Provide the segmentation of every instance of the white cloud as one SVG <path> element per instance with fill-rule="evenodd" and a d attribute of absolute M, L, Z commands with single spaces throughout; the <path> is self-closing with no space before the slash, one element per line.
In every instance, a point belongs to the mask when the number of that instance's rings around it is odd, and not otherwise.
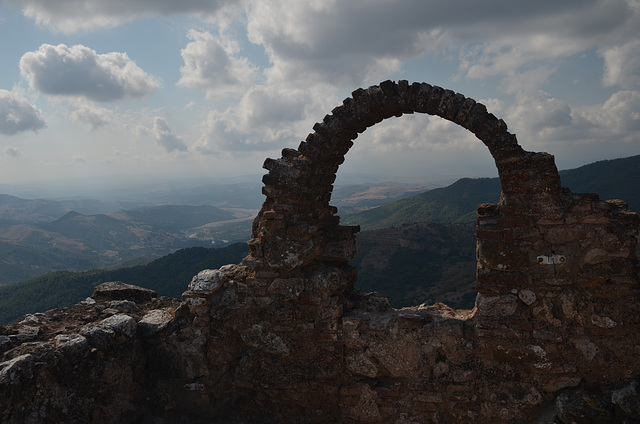
<path fill-rule="evenodd" d="M 515 104 L 511 106 L 505 117 L 506 123 L 525 139 L 534 140 L 544 140 L 550 129 L 555 129 L 571 125 L 572 121 L 572 111 L 569 104 L 542 91 L 534 92 L 522 92 L 518 93 Z"/>
<path fill-rule="evenodd" d="M 93 50 L 82 45 L 76 45 L 71 47 L 61 44 L 55 46 L 43 43 L 37 51 L 25 53 L 20 60 L 20 68 L 22 76 L 27 80 L 33 89 L 51 96 L 81 97 L 98 102 L 104 102 L 129 98 L 142 98 L 149 94 L 159 87 L 159 83 L 141 69 L 124 53 L 114 52 L 103 54 L 98 54 Z"/>
<path fill-rule="evenodd" d="M 329 94 L 329 88 L 325 85 L 318 85 L 304 89 L 279 85 L 270 85 L 266 86 L 254 86 L 246 92 L 239 102 L 223 111 L 211 111 L 202 126 L 202 135 L 196 148 L 204 153 L 215 153 L 221 151 L 269 150 L 286 146 L 297 147 L 297 143 L 311 131 L 314 121 L 325 115 L 329 107 L 335 106 L 336 98 Z"/>
<path fill-rule="evenodd" d="M 155 117 L 153 127 L 151 131 L 156 139 L 157 143 L 161 146 L 168 152 L 176 150 L 179 151 L 187 151 L 187 147 L 182 138 L 172 133 L 172 132 L 165 120 L 160 117 Z"/>
<path fill-rule="evenodd" d="M 239 113 L 241 117 L 240 126 L 258 126 L 258 127 L 280 123 L 296 122 L 306 118 L 306 108 L 312 106 L 313 102 L 312 94 L 310 90 L 295 89 L 288 89 L 283 87 L 269 86 L 255 86 L 246 92 L 239 104 Z"/>
<path fill-rule="evenodd" d="M 400 119 L 392 118 L 388 119 L 370 128 L 353 142 L 368 153 L 394 154 L 400 151 L 404 153 L 413 152 L 419 152 L 426 155 L 428 153 L 458 152 L 476 148 L 482 144 L 472 133 L 455 124 L 440 117 L 421 114 L 404 115 Z"/>
<path fill-rule="evenodd" d="M 39 110 L 26 99 L 20 95 L 4 90 L 0 90 L 0 134 L 9 135 L 13 135 L 20 132 L 30 130 L 35 131 L 45 127 L 45 123 Z"/>
<path fill-rule="evenodd" d="M 603 55 L 605 62 L 605 70 L 602 83 L 606 86 L 618 86 L 625 89 L 640 89 L 640 39 L 636 39 L 621 45 L 614 46 L 604 51 Z"/>
<path fill-rule="evenodd" d="M 485 99 L 478 99 L 478 101 L 486 106 L 488 111 L 499 117 L 505 110 L 505 103 L 503 100 L 496 98 L 487 98 Z"/>
<path fill-rule="evenodd" d="M 90 130 L 94 131 L 102 128 L 114 122 L 115 118 L 115 114 L 112 110 L 98 106 L 82 99 L 76 99 L 69 101 L 60 101 L 70 112 L 70 115 L 73 120 L 85 124 Z"/>
<path fill-rule="evenodd" d="M 115 26 L 138 19 L 147 17 L 191 14 L 196 15 L 215 13 L 226 5 L 238 4 L 239 0 L 212 0 L 208 1 L 198 0 L 112 0 L 108 1 L 100 0 L 9 0 L 7 1 L 23 8 L 24 15 L 32 18 L 39 24 L 47 26 L 59 31 L 69 33 L 81 30 L 89 30 L 101 27 L 108 27 Z"/>
<path fill-rule="evenodd" d="M 544 92 L 528 93 L 519 93 L 519 99 L 504 117 L 512 132 L 516 133 L 521 144 L 528 150 L 547 151 L 557 156 L 558 160 L 576 166 L 586 162 L 604 158 L 612 158 L 637 154 L 632 147 L 640 145 L 640 92 L 630 91 L 621 91 L 614 94 L 602 104 L 572 108 L 567 103 Z M 586 156 L 590 159 L 580 160 Z"/>
<path fill-rule="evenodd" d="M 237 103 L 223 111 L 211 111 L 203 125 L 197 149 L 204 152 L 269 149 L 296 145 L 311 129 L 313 123 L 338 104 L 334 96 L 338 92 L 377 83 L 382 79 L 401 75 L 409 60 L 437 55 L 458 62 L 459 77 L 483 81 L 497 80 L 502 91 L 512 95 L 513 100 L 492 98 L 486 103 L 490 110 L 504 118 L 526 148 L 574 145 L 613 134 L 613 127 L 604 126 L 604 118 L 619 131 L 630 131 L 635 124 L 631 98 L 613 97 L 607 104 L 598 106 L 599 120 L 562 98 L 553 96 L 542 90 L 570 59 L 585 54 L 600 54 L 606 66 L 602 68 L 603 81 L 614 86 L 632 88 L 637 84 L 640 37 L 636 23 L 640 24 L 640 8 L 627 0 L 588 0 L 518 2 L 498 0 L 488 2 L 406 0 L 400 8 L 395 0 L 368 1 L 364 0 L 319 2 L 295 0 L 247 0 L 246 21 L 249 40 L 263 47 L 271 65 L 264 69 L 262 85 L 249 88 Z M 418 119 L 402 118 L 377 125 L 367 131 L 368 150 L 385 153 L 400 149 L 411 151 L 470 149 L 475 139 L 452 124 L 437 118 Z M 429 82 L 431 70 L 424 68 L 424 78 Z M 624 122 L 613 123 L 613 115 Z"/>
<path fill-rule="evenodd" d="M 257 68 L 251 65 L 247 58 L 238 57 L 239 43 L 227 37 L 216 38 L 208 31 L 201 32 L 192 30 L 187 35 L 192 41 L 180 52 L 185 64 L 180 68 L 181 76 L 178 85 L 205 90 L 209 99 L 219 95 L 235 93 L 245 90 L 255 82 L 258 76 Z"/>
<path fill-rule="evenodd" d="M 601 108 L 594 113 L 588 115 L 591 121 L 598 124 L 603 127 L 609 129 L 613 134 L 620 135 L 630 134 L 633 140 L 640 140 L 640 92 L 626 90 L 615 93 L 603 104 Z"/>
<path fill-rule="evenodd" d="M 5 154 L 14 158 L 22 157 L 23 156 L 23 152 L 19 148 L 12 146 L 6 146 L 3 150 Z"/>
<path fill-rule="evenodd" d="M 267 2 L 255 1 L 248 5 L 248 36 L 252 42 L 263 45 L 273 64 L 268 74 L 270 79 L 278 82 L 301 83 L 318 82 L 353 85 L 359 84 L 366 78 L 377 79 L 381 76 L 399 69 L 400 59 L 419 56 L 429 50 L 430 44 L 417 42 L 423 35 L 419 17 L 424 18 L 426 7 L 417 1 L 408 1 L 400 8 L 395 1 L 365 2 L 357 0 L 346 2 L 325 2 L 319 7 L 316 2 L 280 0 Z"/>
<path fill-rule="evenodd" d="M 211 111 L 202 125 L 202 134 L 195 148 L 199 152 L 205 154 L 214 154 L 225 152 L 263 151 L 280 148 L 287 146 L 297 147 L 293 145 L 300 134 L 294 130 L 290 126 L 280 125 L 270 127 L 266 126 L 255 126 L 248 128 L 242 127 L 236 113 L 237 108 L 230 108 L 223 112 Z"/>
<path fill-rule="evenodd" d="M 509 93 L 540 88 L 556 70 L 559 61 L 584 52 L 597 51 L 602 55 L 605 65 L 603 81 L 605 85 L 617 85 L 623 88 L 631 88 L 639 86 L 640 52 L 640 33 L 636 30 L 640 24 L 640 5 L 632 1 L 622 0 L 603 0 L 577 3 L 566 9 L 566 2 L 559 2 L 555 5 L 548 5 L 546 13 L 530 16 L 523 14 L 490 28 L 483 21 L 478 25 L 486 31 L 477 38 L 485 41 L 461 49 L 460 69 L 467 77 L 482 79 L 497 76 L 504 77 L 503 89 Z"/>
<path fill-rule="evenodd" d="M 130 112 L 130 120 L 116 111 L 96 106 L 95 102 L 145 97 L 158 87 L 158 83 L 123 53 L 98 54 L 84 46 L 44 46 L 23 56 L 22 74 L 32 87 L 68 109 L 71 117 L 94 130 L 113 123 L 109 130 L 122 135 L 134 127 L 169 152 L 231 153 L 236 157 L 294 146 L 312 130 L 312 126 L 353 90 L 390 78 L 417 79 L 446 86 L 445 80 L 453 81 L 452 88 L 474 96 L 464 86 L 477 86 L 490 111 L 505 119 L 526 149 L 552 149 L 616 139 L 628 143 L 638 139 L 638 96 L 640 60 L 640 4 L 635 0 L 539 0 L 531 3 L 508 0 L 471 1 L 398 0 L 242 0 L 242 6 L 231 10 L 227 6 L 240 4 L 239 0 L 200 1 L 138 0 L 9 0 L 24 7 L 25 12 L 41 23 L 66 31 L 111 26 L 142 17 L 197 14 L 206 30 L 191 30 L 173 71 L 180 67 L 179 86 L 204 91 L 209 102 L 192 103 L 193 92 L 178 90 L 186 106 L 180 111 L 172 108 L 170 121 L 155 95 L 146 104 L 146 111 Z M 387 120 L 369 130 L 355 144 L 365 141 L 367 153 L 380 155 L 381 161 L 401 150 L 407 157 L 430 152 L 476 152 L 478 141 L 462 129 L 440 118 L 407 118 Z M 184 118 L 185 139 L 197 139 L 197 120 L 201 120 L 200 137 L 195 145 L 174 134 L 168 124 Z M 572 58 L 601 68 L 579 71 Z M 575 94 L 571 82 L 588 94 Z M 122 142 L 123 157 L 133 157 Z M 594 104 L 589 107 L 575 103 L 584 99 Z M 569 68 L 577 75 L 558 74 Z M 560 84 L 568 84 L 558 92 L 553 89 Z M 245 28 L 250 45 L 243 38 Z"/>
<path fill-rule="evenodd" d="M 530 37 L 511 36 L 506 39 L 488 42 L 481 45 L 476 45 L 461 52 L 460 70 L 465 73 L 467 77 L 477 79 L 485 79 L 497 76 L 502 77 L 502 89 L 507 93 L 514 93 L 519 91 L 534 90 L 547 82 L 549 76 L 555 72 L 555 68 L 552 64 L 555 57 L 561 54 L 560 50 L 554 53 L 541 47 Z M 572 54 L 580 49 L 566 49 L 566 54 Z M 542 44 L 553 41 L 543 36 L 545 40 Z"/>
<path fill-rule="evenodd" d="M 540 58 L 555 58 L 577 53 L 583 49 L 593 47 L 604 33 L 618 31 L 619 25 L 628 19 L 626 0 L 606 0 L 602 2 L 574 0 L 560 2 L 554 1 L 518 2 L 497 0 L 490 2 L 406 0 L 400 6 L 395 0 L 334 2 L 323 2 L 321 7 L 312 1 L 289 0 L 255 1 L 248 2 L 247 13 L 248 36 L 251 41 L 264 46 L 273 64 L 268 76 L 276 81 L 317 80 L 339 84 L 357 85 L 365 81 L 376 80 L 400 69 L 406 60 L 475 43 L 476 54 L 472 61 L 465 64 L 463 71 L 479 76 L 515 69 Z M 476 40 L 483 40 L 479 47 Z"/>

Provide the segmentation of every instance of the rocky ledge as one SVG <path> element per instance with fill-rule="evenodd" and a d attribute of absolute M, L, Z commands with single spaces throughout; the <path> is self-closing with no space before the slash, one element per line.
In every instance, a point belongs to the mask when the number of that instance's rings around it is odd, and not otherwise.
<path fill-rule="evenodd" d="M 136 402 L 144 393 L 144 378 L 140 378 L 146 364 L 143 346 L 149 338 L 165 330 L 174 322 L 175 314 L 181 303 L 178 299 L 157 296 L 154 291 L 119 282 L 107 282 L 96 287 L 91 297 L 70 307 L 26 315 L 16 323 L 0 327 L 0 394 L 1 404 L 0 421 L 5 423 L 78 422 L 118 422 L 120 413 L 110 408 L 141 409 L 142 415 L 150 416 L 155 415 L 144 411 L 146 402 Z M 131 404 L 131 408 L 123 404 Z"/>

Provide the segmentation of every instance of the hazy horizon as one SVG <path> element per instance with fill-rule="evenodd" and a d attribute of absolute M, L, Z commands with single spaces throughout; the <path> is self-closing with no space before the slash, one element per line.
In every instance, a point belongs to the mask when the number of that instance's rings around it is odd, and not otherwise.
<path fill-rule="evenodd" d="M 187 177 L 179 178 L 146 176 L 142 178 L 135 176 L 119 176 L 119 178 L 99 177 L 92 177 L 81 179 L 58 179 L 43 181 L 33 181 L 14 184 L 0 183 L 0 193 L 28 199 L 73 200 L 86 199 L 122 201 L 140 200 L 141 193 L 146 201 L 154 200 L 167 193 L 206 187 L 217 187 L 238 186 L 244 189 L 255 188 L 258 198 L 263 199 L 260 190 L 263 185 L 262 176 L 267 172 L 263 170 L 260 174 L 249 174 L 217 177 L 213 178 L 199 177 Z M 339 170 L 334 186 L 339 187 L 372 185 L 376 186 L 411 187 L 429 189 L 447 186 L 462 178 L 498 178 L 496 169 L 493 174 L 481 175 L 460 175 L 456 174 L 427 177 L 407 176 L 400 172 L 389 174 L 362 173 Z M 593 163 L 589 162 L 572 167 L 558 167 L 559 171 L 572 169 Z"/>

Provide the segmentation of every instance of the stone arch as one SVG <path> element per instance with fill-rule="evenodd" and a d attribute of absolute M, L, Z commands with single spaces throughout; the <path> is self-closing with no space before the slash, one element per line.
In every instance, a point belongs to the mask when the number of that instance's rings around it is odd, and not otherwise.
<path fill-rule="evenodd" d="M 515 136 L 508 132 L 506 123 L 487 111 L 484 105 L 453 91 L 424 83 L 415 83 L 386 81 L 378 85 L 355 91 L 319 123 L 314 124 L 314 131 L 295 149 L 284 149 L 280 159 L 267 159 L 262 166 L 270 172 L 263 177 L 265 201 L 252 226 L 252 237 L 249 243 L 251 251 L 245 262 L 257 269 L 269 270 L 280 275 L 295 275 L 314 263 L 346 264 L 353 258 L 358 250 L 354 235 L 360 228 L 340 226 L 336 208 L 328 205 L 338 169 L 359 133 L 387 118 L 404 114 L 423 113 L 438 116 L 455 123 L 470 131 L 487 146 L 495 161 L 502 186 L 501 205 L 519 209 L 540 217 L 555 214 L 560 206 L 553 203 L 561 191 L 560 178 L 552 156 L 545 153 L 535 153 L 522 150 Z"/>

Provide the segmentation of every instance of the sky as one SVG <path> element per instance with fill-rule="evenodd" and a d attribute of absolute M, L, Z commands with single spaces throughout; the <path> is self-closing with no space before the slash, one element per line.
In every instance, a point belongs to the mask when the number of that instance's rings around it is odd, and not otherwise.
<path fill-rule="evenodd" d="M 552 153 L 560 170 L 597 161 L 640 154 L 640 0 L 447 0 L 134 0 L 0 0 L 0 183 L 13 184 L 65 181 L 149 181 L 164 179 L 203 178 L 218 181 L 232 176 L 261 175 L 264 158 L 277 158 L 284 147 L 296 148 L 318 122 L 354 90 L 389 79 L 429 83 L 456 91 L 485 104 L 490 112 L 505 121 L 524 149 Z M 488 149 L 469 132 L 441 118 L 418 114 L 388 119 L 360 134 L 337 175 L 422 182 L 498 175 Z"/>

